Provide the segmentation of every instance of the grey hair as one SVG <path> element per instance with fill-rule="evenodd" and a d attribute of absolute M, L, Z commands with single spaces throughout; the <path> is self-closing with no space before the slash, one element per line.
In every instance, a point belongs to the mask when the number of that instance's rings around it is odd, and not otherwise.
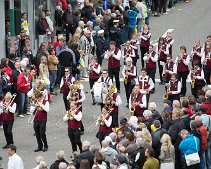
<path fill-rule="evenodd" d="M 67 168 L 67 164 L 63 162 L 60 162 L 59 165 L 59 169 L 66 169 Z"/>
<path fill-rule="evenodd" d="M 157 106 L 155 102 L 150 102 L 148 106 L 150 110 L 150 107 L 153 111 L 154 110 L 158 107 Z"/>
<path fill-rule="evenodd" d="M 151 117 L 152 116 L 152 112 L 150 110 L 146 110 L 143 112 L 143 116 L 146 117 Z"/>
<path fill-rule="evenodd" d="M 180 131 L 180 134 L 184 134 L 189 135 L 189 132 L 185 129 L 184 129 Z"/>
<path fill-rule="evenodd" d="M 136 139 L 136 145 L 137 143 L 138 147 L 144 147 L 145 142 L 143 138 L 139 137 Z"/>
<path fill-rule="evenodd" d="M 195 121 L 196 119 L 202 122 L 202 120 L 201 116 L 195 116 Z"/>
<path fill-rule="evenodd" d="M 181 105 L 179 100 L 174 100 L 173 102 L 173 106 L 179 108 L 180 108 Z"/>
<path fill-rule="evenodd" d="M 88 141 L 83 141 L 83 143 L 82 143 L 85 149 L 89 149 L 91 145 L 92 144 Z"/>
<path fill-rule="evenodd" d="M 117 137 L 117 134 L 113 132 L 109 134 L 109 138 L 110 137 L 112 141 L 116 141 Z"/>
<path fill-rule="evenodd" d="M 40 164 L 40 162 L 44 160 L 44 157 L 42 156 L 37 156 L 35 159 L 36 163 L 39 164 Z"/>
<path fill-rule="evenodd" d="M 62 150 L 58 152 L 57 151 L 56 155 L 59 160 L 64 159 L 65 159 L 65 154 L 63 150 Z"/>
<path fill-rule="evenodd" d="M 205 98 L 207 98 L 211 97 L 211 90 L 207 90 L 205 96 Z"/>

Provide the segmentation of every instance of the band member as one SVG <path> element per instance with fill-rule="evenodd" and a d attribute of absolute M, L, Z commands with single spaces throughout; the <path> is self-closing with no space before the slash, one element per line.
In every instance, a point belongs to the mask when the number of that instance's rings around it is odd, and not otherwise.
<path fill-rule="evenodd" d="M 70 90 L 70 86 L 72 86 L 74 81 L 75 81 L 75 78 L 70 74 L 70 70 L 69 68 L 65 68 L 65 76 L 62 77 L 60 85 L 60 90 L 63 94 L 63 99 L 65 106 L 66 111 L 70 109 L 70 105 L 67 99 L 68 94 Z"/>
<path fill-rule="evenodd" d="M 153 45 L 150 45 L 149 47 L 149 51 L 146 53 L 144 57 L 147 57 L 145 58 L 144 59 L 146 63 L 146 66 L 147 74 L 153 81 L 154 85 L 155 84 L 155 80 L 156 68 L 156 63 L 158 59 L 158 55 L 157 54 L 153 49 Z M 151 92 L 154 93 L 155 89 L 154 87 Z"/>
<path fill-rule="evenodd" d="M 180 53 L 177 57 L 175 61 L 175 62 L 177 65 L 177 70 L 178 80 L 181 81 L 182 79 L 182 87 L 180 95 L 184 97 L 186 94 L 186 80 L 188 76 L 189 72 L 189 68 L 188 66 L 190 61 L 190 57 L 186 52 L 186 48 L 185 46 L 181 46 L 180 49 Z"/>
<path fill-rule="evenodd" d="M 35 94 L 37 91 L 42 92 L 43 92 L 43 93 L 45 100 L 49 101 L 48 96 L 48 92 L 46 88 L 45 90 L 45 85 L 46 85 L 45 81 L 42 79 L 38 79 L 36 83 L 37 83 L 27 94 L 27 95 L 32 102 L 35 98 Z"/>
<path fill-rule="evenodd" d="M 81 126 L 82 112 L 77 107 L 76 103 L 73 101 L 70 106 L 71 108 L 71 109 L 67 111 L 65 116 L 64 116 L 63 120 L 68 122 L 68 135 L 72 145 L 72 150 L 73 152 L 77 151 L 77 145 L 79 148 L 80 152 L 82 152 L 82 147 L 81 136 L 81 132 L 80 130 Z"/>
<path fill-rule="evenodd" d="M 4 134 L 6 139 L 6 145 L 2 147 L 4 148 L 3 149 L 9 148 L 8 147 L 9 145 L 14 143 L 13 140 L 13 135 L 12 131 L 14 120 L 14 114 L 16 110 L 16 103 L 12 100 L 12 96 L 11 93 L 8 92 L 4 97 L 3 104 L 3 108 L 2 112 L 3 111 L 2 115 L 3 125 Z"/>
<path fill-rule="evenodd" d="M 110 49 L 107 50 L 105 54 L 105 59 L 109 60 L 108 61 L 108 72 L 109 76 L 113 81 L 113 76 L 115 77 L 116 85 L 118 92 L 119 94 L 120 92 L 120 86 L 119 75 L 121 64 L 120 66 L 121 52 L 117 47 L 116 49 L 116 43 L 113 41 L 111 41 L 110 44 Z"/>
<path fill-rule="evenodd" d="M 92 89 L 95 82 L 99 79 L 100 75 L 98 74 L 100 74 L 100 70 L 101 70 L 100 64 L 97 63 L 97 57 L 93 56 L 95 57 L 92 57 L 92 62 L 89 66 L 89 71 L 90 69 L 89 74 L 90 72 L 89 77 L 89 81 L 90 89 Z M 91 92 L 92 94 L 92 98 L 93 102 L 92 105 L 95 105 L 96 103 L 94 99 L 94 94 L 95 93 Z"/>
<path fill-rule="evenodd" d="M 158 64 L 160 79 L 160 84 L 159 82 L 160 86 L 162 83 L 164 86 L 165 82 L 163 82 L 162 75 L 164 66 L 166 62 L 167 55 L 169 54 L 169 48 L 167 44 L 165 43 L 165 39 L 162 37 L 160 37 L 158 43 L 157 51 L 158 57 Z"/>
<path fill-rule="evenodd" d="M 205 78 L 207 85 L 210 85 L 211 67 L 211 43 L 206 45 L 206 49 L 202 56 L 202 63 L 204 67 Z"/>
<path fill-rule="evenodd" d="M 129 99 L 130 95 L 135 84 L 135 80 L 134 80 L 136 76 L 136 68 L 132 63 L 132 59 L 131 57 L 127 57 L 126 61 L 126 65 L 124 65 L 122 72 L 124 79 L 124 83 L 126 95 L 127 101 L 127 106 L 125 107 L 128 107 Z"/>
<path fill-rule="evenodd" d="M 165 40 L 166 45 L 167 44 L 170 56 L 171 54 L 172 56 L 172 47 L 174 42 L 174 38 L 173 40 L 171 32 L 167 32 Z"/>
<path fill-rule="evenodd" d="M 102 112 L 101 117 L 100 115 L 97 121 L 97 125 L 99 125 L 99 129 L 97 135 L 98 138 L 100 143 L 101 145 L 101 143 L 105 138 L 107 136 L 112 132 L 112 126 L 111 128 L 112 120 L 112 116 L 109 115 L 109 111 L 108 107 L 104 107 L 102 110 Z"/>
<path fill-rule="evenodd" d="M 33 112 L 30 112 L 34 114 L 34 129 L 37 141 L 38 147 L 38 148 L 34 150 L 35 152 L 42 151 L 44 152 L 48 150 L 48 147 L 46 135 L 46 129 L 47 115 L 49 111 L 49 103 L 48 101 L 44 99 L 44 94 L 43 96 L 42 92 L 36 92 L 35 94 L 35 98 L 34 102 L 35 108 Z M 34 109 L 29 109 L 32 110 Z"/>
<path fill-rule="evenodd" d="M 176 74 L 177 72 L 177 68 L 176 64 L 172 61 L 172 56 L 168 55 L 166 59 L 166 63 L 164 67 L 163 74 L 163 81 L 165 82 L 165 88 L 167 92 L 167 86 L 166 84 L 169 84 L 170 79 L 171 81 L 171 76 L 172 74 Z"/>
<path fill-rule="evenodd" d="M 203 52 L 203 50 L 201 46 L 200 45 L 200 40 L 196 40 L 195 42 L 195 46 L 193 47 L 191 52 L 191 56 L 190 60 L 192 61 L 192 67 L 194 67 L 194 66 L 193 62 L 194 63 L 197 61 L 200 65 L 201 68 L 201 59 Z"/>
<path fill-rule="evenodd" d="M 190 72 L 188 78 L 191 82 L 191 89 L 192 95 L 196 98 L 198 98 L 198 91 L 201 90 L 203 89 L 201 88 L 203 88 L 205 84 L 204 79 L 204 72 L 202 68 L 200 68 L 200 64 L 197 60 L 195 63 L 194 61 L 194 69 L 190 70 Z"/>
<path fill-rule="evenodd" d="M 108 91 L 108 92 L 105 97 L 104 106 L 109 107 L 111 109 L 110 114 L 112 117 L 112 122 L 111 127 L 113 127 L 114 128 L 119 126 L 118 119 L 119 107 L 122 103 L 121 97 L 120 96 L 117 92 L 115 87 L 114 86 L 110 86 L 109 90 Z"/>
<path fill-rule="evenodd" d="M 177 75 L 176 74 L 172 74 L 171 76 L 171 80 L 169 81 L 169 85 L 167 90 L 168 100 L 170 100 L 172 102 L 175 100 L 180 100 L 181 84 L 181 82 L 177 79 Z"/>
<path fill-rule="evenodd" d="M 137 48 L 140 48 L 139 42 L 137 36 L 134 34 L 131 40 L 131 47 L 134 49 L 135 55 L 136 56 L 133 61 L 133 63 L 136 67 L 137 60 L 139 59 L 139 54 L 138 53 L 139 49 Z"/>
<path fill-rule="evenodd" d="M 122 58 L 123 56 L 124 61 L 128 58 L 126 57 L 130 57 L 134 60 L 132 61 L 135 61 L 135 64 L 137 62 L 137 58 L 136 57 L 134 48 L 132 47 L 130 43 L 132 43 L 128 40 L 125 45 L 124 50 L 123 48 L 123 53 Z"/>
<path fill-rule="evenodd" d="M 203 51 L 207 51 L 206 50 L 207 45 L 211 45 L 211 35 L 208 35 L 206 40 L 203 46 Z"/>
<path fill-rule="evenodd" d="M 145 94 L 146 94 L 147 104 L 148 106 L 151 91 L 155 86 L 152 80 L 148 75 L 147 77 L 147 73 L 145 68 L 142 68 L 141 71 L 141 76 L 138 77 L 137 84 L 139 84 L 140 89 L 140 93 Z"/>
<path fill-rule="evenodd" d="M 143 69 L 144 67 L 144 59 L 143 61 L 144 55 L 147 51 L 148 52 L 149 47 L 150 43 L 151 34 L 148 29 L 148 26 L 145 24 L 143 28 L 143 31 L 141 32 L 139 36 L 140 42 L 141 58 L 141 64 Z"/>
<path fill-rule="evenodd" d="M 82 102 L 85 101 L 86 98 L 83 90 L 83 86 L 79 81 L 75 81 L 74 84 L 74 88 L 76 89 L 75 91 L 71 91 L 71 89 L 67 97 L 67 101 L 68 100 L 72 101 L 70 102 L 74 101 L 78 108 L 80 105 L 80 110 L 82 113 Z M 85 134 L 84 133 L 84 127 L 82 121 L 81 122 L 81 135 Z"/>
<path fill-rule="evenodd" d="M 143 113 L 147 106 L 146 97 L 146 95 L 140 93 L 140 89 L 139 85 L 135 85 L 137 86 L 134 86 L 132 94 L 130 96 L 129 103 L 129 107 L 131 114 L 131 116 L 143 117 Z"/>

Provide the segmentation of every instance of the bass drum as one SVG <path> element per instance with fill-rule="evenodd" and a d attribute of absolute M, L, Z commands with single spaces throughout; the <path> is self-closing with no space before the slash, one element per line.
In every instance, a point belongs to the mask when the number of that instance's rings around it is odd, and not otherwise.
<path fill-rule="evenodd" d="M 93 86 L 94 98 L 96 103 L 102 103 L 103 102 L 102 93 L 103 83 L 101 82 L 95 82 Z"/>

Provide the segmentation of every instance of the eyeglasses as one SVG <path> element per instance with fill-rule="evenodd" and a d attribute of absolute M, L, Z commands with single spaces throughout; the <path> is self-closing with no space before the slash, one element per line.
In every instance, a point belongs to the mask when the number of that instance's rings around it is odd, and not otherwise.
<path fill-rule="evenodd" d="M 64 72 L 68 72 L 70 71 L 66 71 Z"/>

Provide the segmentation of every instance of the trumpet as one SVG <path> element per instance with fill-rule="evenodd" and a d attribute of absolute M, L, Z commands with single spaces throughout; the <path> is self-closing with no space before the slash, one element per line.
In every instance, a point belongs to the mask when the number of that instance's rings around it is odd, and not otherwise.
<path fill-rule="evenodd" d="M 72 111 L 73 110 L 67 111 L 64 113 L 65 116 L 59 119 L 56 124 L 56 128 L 57 126 L 58 128 L 65 122 L 64 117 L 67 116 L 67 120 L 73 120 L 74 116 L 74 114 L 81 108 L 81 104 L 79 107 Z"/>
<path fill-rule="evenodd" d="M 15 95 L 14 93 L 8 103 L 3 105 L 3 111 L 4 113 L 8 113 L 9 107 L 10 107 L 12 103 L 15 99 L 17 95 L 15 92 Z"/>

